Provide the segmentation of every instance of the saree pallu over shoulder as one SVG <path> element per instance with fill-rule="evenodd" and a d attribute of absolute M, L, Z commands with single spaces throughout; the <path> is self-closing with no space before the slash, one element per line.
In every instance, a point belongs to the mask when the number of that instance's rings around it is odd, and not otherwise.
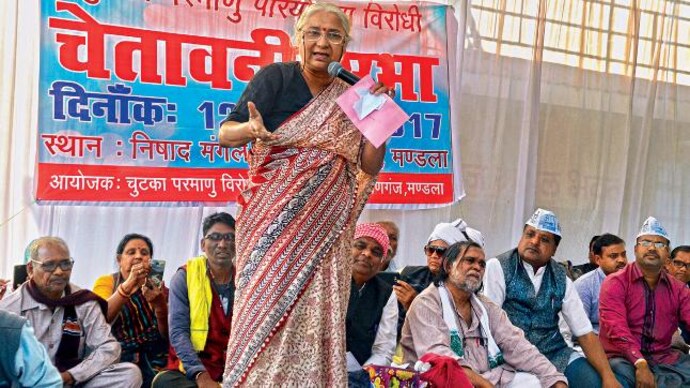
<path fill-rule="evenodd" d="M 362 136 L 334 101 L 348 86 L 338 79 L 277 129 L 278 139 L 273 142 L 255 142 L 249 160 L 250 167 L 248 187 L 238 200 L 236 297 L 223 386 L 294 384 L 305 386 L 339 385 L 346 381 L 345 360 L 345 316 L 349 291 L 350 265 L 347 259 L 355 224 L 374 186 L 374 178 L 361 171 L 358 166 L 362 143 Z"/>

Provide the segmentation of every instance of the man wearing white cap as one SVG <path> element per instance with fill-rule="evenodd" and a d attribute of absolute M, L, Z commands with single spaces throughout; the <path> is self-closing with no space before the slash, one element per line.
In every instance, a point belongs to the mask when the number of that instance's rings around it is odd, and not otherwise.
<path fill-rule="evenodd" d="M 552 362 L 559 372 L 565 373 L 570 387 L 620 387 L 607 361 L 605 354 L 589 320 L 571 280 L 567 278 L 565 269 L 552 258 L 561 239 L 560 225 L 557 218 L 553 212 L 539 208 L 526 223 L 518 247 L 487 261 L 484 279 L 484 294 L 504 309 L 512 323 L 523 330 L 527 339 L 533 344 Z M 567 345 L 559 330 L 559 312 L 563 315 L 570 330 L 577 339 L 585 354 L 586 358 Z"/>
<path fill-rule="evenodd" d="M 635 248 L 635 262 L 629 264 L 622 270 L 606 278 L 602 286 L 600 298 L 600 338 L 613 369 L 620 381 L 629 387 L 690 387 L 690 356 L 671 347 L 672 336 L 679 326 L 690 327 L 690 291 L 685 285 L 661 269 L 668 258 L 670 240 L 667 232 L 656 218 L 648 217 L 637 236 Z"/>
<path fill-rule="evenodd" d="M 399 280 L 393 288 L 396 295 L 403 308 L 407 310 L 416 296 L 429 286 L 432 282 L 434 277 L 440 272 L 443 253 L 452 244 L 463 241 L 473 241 L 484 247 L 484 239 L 481 232 L 468 226 L 461 218 L 449 223 L 438 223 L 428 238 L 424 250 L 427 261 L 427 266 L 406 266 L 401 272 L 401 277 L 408 281 Z"/>

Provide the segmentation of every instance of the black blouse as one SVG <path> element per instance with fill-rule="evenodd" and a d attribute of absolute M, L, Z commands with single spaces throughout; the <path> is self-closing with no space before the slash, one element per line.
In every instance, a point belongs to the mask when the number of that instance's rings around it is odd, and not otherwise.
<path fill-rule="evenodd" d="M 288 62 L 286 63 L 273 63 L 259 70 L 245 88 L 235 108 L 227 117 L 225 121 L 246 122 L 248 118 L 247 101 L 255 103 L 257 109 L 262 116 L 267 131 L 273 132 L 279 127 L 281 123 L 304 107 L 313 97 L 305 80 L 302 75 L 299 62 Z"/>

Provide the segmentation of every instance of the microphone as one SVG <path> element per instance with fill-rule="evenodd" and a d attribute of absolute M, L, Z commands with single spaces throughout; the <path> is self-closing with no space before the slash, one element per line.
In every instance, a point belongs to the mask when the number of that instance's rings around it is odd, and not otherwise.
<path fill-rule="evenodd" d="M 337 77 L 341 79 L 350 85 L 353 85 L 358 82 L 360 78 L 348 71 L 344 69 L 342 64 L 336 61 L 332 61 L 328 67 L 328 71 L 329 75 L 333 77 Z"/>

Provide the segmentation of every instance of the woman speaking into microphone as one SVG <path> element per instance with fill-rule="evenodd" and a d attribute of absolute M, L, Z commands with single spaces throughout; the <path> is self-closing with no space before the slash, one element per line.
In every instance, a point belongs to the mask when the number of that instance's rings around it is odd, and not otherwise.
<path fill-rule="evenodd" d="M 357 220 L 373 188 L 375 179 L 382 166 L 386 145 L 377 148 L 364 139 L 335 101 L 350 85 L 328 74 L 330 62 L 341 60 L 350 40 L 350 20 L 335 4 L 315 3 L 307 7 L 296 22 L 293 40 L 302 61 L 271 64 L 260 70 L 248 84 L 234 110 L 221 125 L 219 137 L 221 145 L 235 148 L 251 142 L 248 188 L 238 197 L 237 225 L 236 297 L 223 386 L 248 385 L 342 386 L 347 380 L 345 353 L 345 321 L 351 273 L 347 257 Z M 377 82 L 370 90 L 373 94 L 390 93 L 389 88 Z"/>

